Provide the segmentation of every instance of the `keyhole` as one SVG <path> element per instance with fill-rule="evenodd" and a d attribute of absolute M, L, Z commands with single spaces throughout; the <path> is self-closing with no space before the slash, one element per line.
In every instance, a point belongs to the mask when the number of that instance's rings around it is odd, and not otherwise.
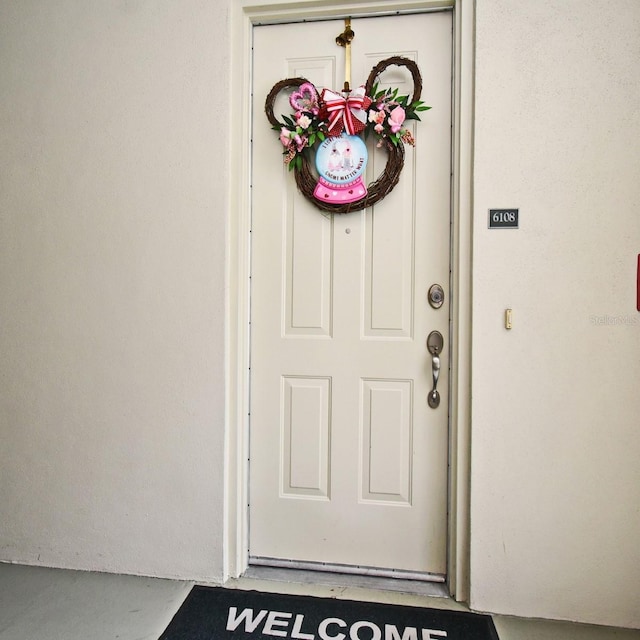
<path fill-rule="evenodd" d="M 430 287 L 428 294 L 428 301 L 432 308 L 437 309 L 441 307 L 444 301 L 444 291 L 439 284 L 435 284 Z"/>

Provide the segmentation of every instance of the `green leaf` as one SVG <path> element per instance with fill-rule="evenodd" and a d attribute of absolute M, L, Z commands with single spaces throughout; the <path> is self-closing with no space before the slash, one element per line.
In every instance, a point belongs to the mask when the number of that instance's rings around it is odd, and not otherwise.
<path fill-rule="evenodd" d="M 433 107 L 430 106 L 422 105 L 418 107 L 417 106 L 415 110 L 418 111 L 424 111 L 429 110 Z"/>
<path fill-rule="evenodd" d="M 317 136 L 320 141 L 324 141 L 326 136 L 325 135 L 322 131 L 318 131 Z"/>
<path fill-rule="evenodd" d="M 388 90 L 382 90 L 378 92 L 374 96 L 376 100 L 384 99 L 383 98 L 387 95 L 388 91 Z M 376 83 L 376 90 L 378 86 Z"/>

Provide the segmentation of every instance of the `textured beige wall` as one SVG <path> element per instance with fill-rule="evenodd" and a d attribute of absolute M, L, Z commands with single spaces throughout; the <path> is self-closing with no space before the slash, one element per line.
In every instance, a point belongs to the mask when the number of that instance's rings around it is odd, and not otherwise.
<path fill-rule="evenodd" d="M 640 448 L 640 313 L 636 312 L 635 273 L 640 244 L 640 110 L 640 2 L 630 0 L 607 5 L 591 0 L 478 0 L 477 17 L 474 225 L 471 590 L 474 607 L 519 615 L 575 619 L 605 624 L 640 626 L 637 588 L 640 583 L 640 466 L 637 459 Z M 520 207 L 521 225 L 518 231 L 487 230 L 487 209 L 494 207 Z M 514 329 L 504 330 L 503 311 L 513 307 Z"/>
<path fill-rule="evenodd" d="M 215 578 L 222 568 L 222 484 L 224 412 L 224 239 L 228 173 L 225 161 L 229 139 L 224 133 L 224 99 L 228 85 L 226 3 L 201 0 L 158 2 L 83 0 L 27 2 L 0 0 L 0 383 L 0 560 L 151 575 Z"/>

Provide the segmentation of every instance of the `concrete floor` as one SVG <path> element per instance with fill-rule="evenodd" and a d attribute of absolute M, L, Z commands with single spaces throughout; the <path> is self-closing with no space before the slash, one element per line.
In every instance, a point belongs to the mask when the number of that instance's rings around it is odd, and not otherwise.
<path fill-rule="evenodd" d="M 0 564 L 0 640 L 157 640 L 188 593 L 193 583 L 140 577 L 93 573 L 6 564 Z M 445 598 L 352 586 L 297 582 L 280 582 L 277 574 L 268 579 L 262 577 L 247 577 L 227 583 L 227 587 L 286 593 L 296 593 L 417 606 L 464 609 L 461 605 Z M 640 630 L 630 630 L 557 622 L 493 616 L 500 640 L 640 640 Z M 331 582 L 326 578 L 322 582 Z"/>

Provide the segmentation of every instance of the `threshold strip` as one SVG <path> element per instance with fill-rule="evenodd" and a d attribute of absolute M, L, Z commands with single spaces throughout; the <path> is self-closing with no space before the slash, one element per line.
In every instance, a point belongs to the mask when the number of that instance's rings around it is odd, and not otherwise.
<path fill-rule="evenodd" d="M 250 565 L 257 566 L 322 572 L 394 579 L 441 583 L 445 583 L 445 576 L 441 574 L 371 567 L 317 562 L 286 560 L 276 558 L 251 556 L 248 561 Z"/>

